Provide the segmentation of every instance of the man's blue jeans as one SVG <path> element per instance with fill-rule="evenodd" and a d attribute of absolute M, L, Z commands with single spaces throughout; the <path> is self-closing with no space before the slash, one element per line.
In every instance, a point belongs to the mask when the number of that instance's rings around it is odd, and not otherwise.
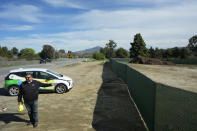
<path fill-rule="evenodd" d="M 37 99 L 33 101 L 24 101 L 25 106 L 28 112 L 29 118 L 30 118 L 30 122 L 33 124 L 38 123 L 38 99 Z"/>

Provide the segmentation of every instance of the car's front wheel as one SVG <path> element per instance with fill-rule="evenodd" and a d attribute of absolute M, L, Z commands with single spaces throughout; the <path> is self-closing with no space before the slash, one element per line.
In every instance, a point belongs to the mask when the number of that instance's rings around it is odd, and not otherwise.
<path fill-rule="evenodd" d="M 8 92 L 10 96 L 15 96 L 19 94 L 19 86 L 14 85 L 10 87 L 9 88 Z"/>
<path fill-rule="evenodd" d="M 55 91 L 59 94 L 65 93 L 67 90 L 67 89 L 66 85 L 62 84 L 58 84 L 55 88 Z"/>

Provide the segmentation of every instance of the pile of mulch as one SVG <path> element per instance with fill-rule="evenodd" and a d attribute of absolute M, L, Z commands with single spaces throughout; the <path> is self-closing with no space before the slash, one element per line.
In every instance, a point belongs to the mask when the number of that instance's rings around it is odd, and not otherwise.
<path fill-rule="evenodd" d="M 171 62 L 166 60 L 162 60 L 154 58 L 148 58 L 140 56 L 138 56 L 134 58 L 129 62 L 132 63 L 146 64 L 155 65 L 175 65 L 175 64 Z"/>

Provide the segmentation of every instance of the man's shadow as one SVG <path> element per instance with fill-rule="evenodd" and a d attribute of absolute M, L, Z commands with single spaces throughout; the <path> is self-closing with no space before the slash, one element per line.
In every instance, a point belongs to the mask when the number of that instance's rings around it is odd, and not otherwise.
<path fill-rule="evenodd" d="M 8 96 L 8 93 L 4 90 L 3 86 L 1 89 L 0 87 L 0 96 Z"/>
<path fill-rule="evenodd" d="M 136 107 L 135 107 L 133 102 L 132 102 L 127 89 L 127 85 L 119 78 L 116 75 L 112 70 L 111 64 L 107 61 L 103 66 L 102 79 L 103 81 L 100 88 L 97 93 L 97 99 L 93 115 L 92 127 L 97 131 L 146 131 L 146 130 L 137 111 Z"/>
<path fill-rule="evenodd" d="M 12 122 L 28 122 L 28 121 L 19 117 L 18 115 L 25 115 L 21 113 L 9 113 L 1 112 L 0 115 L 0 122 L 5 122 L 3 123 L 8 124 Z"/>
<path fill-rule="evenodd" d="M 8 92 L 5 91 L 3 87 L 1 88 L 0 89 L 0 96 L 8 96 L 13 97 L 9 95 Z M 45 90 L 47 91 L 43 90 L 38 92 L 40 93 L 38 94 L 46 94 L 57 93 L 55 91 Z"/>
<path fill-rule="evenodd" d="M 97 93 L 98 94 L 96 103 L 93 115 L 93 119 L 92 124 L 93 128 L 97 131 L 118 131 L 116 130 L 122 131 L 125 129 L 129 129 L 127 124 L 125 127 L 125 121 L 121 119 L 122 120 L 116 120 L 120 118 L 119 115 L 121 115 L 120 112 L 121 101 L 117 99 L 121 98 L 120 97 L 124 98 L 125 94 L 124 96 L 126 90 L 123 88 L 119 88 L 119 86 L 125 85 L 120 79 L 116 77 L 116 76 L 113 71 L 112 73 L 110 62 L 106 62 L 103 66 L 102 78 L 103 82 L 101 85 L 101 86 Z"/>

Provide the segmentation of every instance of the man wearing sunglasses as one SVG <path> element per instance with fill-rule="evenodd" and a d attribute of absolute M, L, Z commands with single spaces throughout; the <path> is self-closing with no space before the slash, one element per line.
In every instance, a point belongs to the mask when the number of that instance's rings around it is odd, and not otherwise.
<path fill-rule="evenodd" d="M 29 125 L 33 124 L 33 126 L 34 128 L 38 126 L 38 98 L 39 90 L 38 92 L 39 87 L 48 87 L 53 85 L 51 84 L 45 84 L 35 80 L 34 81 L 31 74 L 27 74 L 25 77 L 26 81 L 25 81 L 20 85 L 18 99 L 18 103 L 19 105 L 22 104 L 22 96 L 24 100 L 24 104 L 28 112 L 28 113 L 30 120 L 27 125 Z"/>

